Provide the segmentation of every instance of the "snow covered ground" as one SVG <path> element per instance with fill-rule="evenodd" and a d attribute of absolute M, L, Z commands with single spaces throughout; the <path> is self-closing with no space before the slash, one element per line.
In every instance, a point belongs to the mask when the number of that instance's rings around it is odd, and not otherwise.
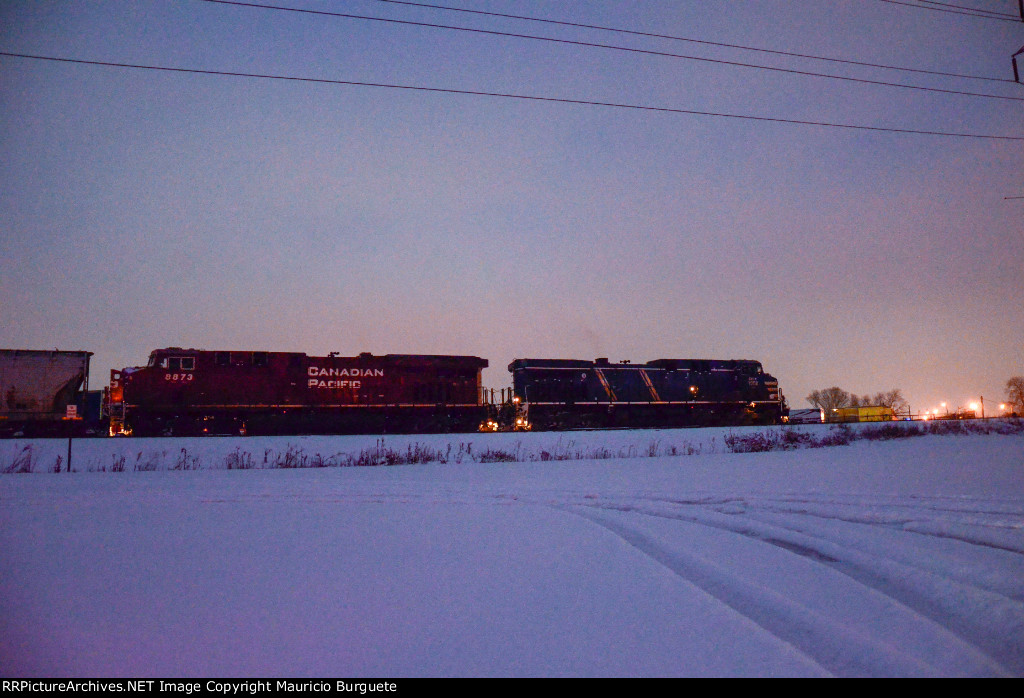
<path fill-rule="evenodd" d="M 0 675 L 331 676 L 733 675 L 946 676 L 1024 675 L 1024 434 L 927 436 L 770 453 L 728 453 L 723 439 L 742 430 L 384 437 L 316 437 L 281 439 L 75 440 L 71 473 L 51 474 L 59 456 L 66 466 L 67 441 L 0 442 L 0 469 L 28 456 L 32 473 L 0 475 Z M 394 453 L 434 455 L 428 463 L 383 467 L 273 468 L 282 465 L 338 464 L 362 457 L 384 460 Z M 493 459 L 515 455 L 521 462 L 478 462 Z"/>

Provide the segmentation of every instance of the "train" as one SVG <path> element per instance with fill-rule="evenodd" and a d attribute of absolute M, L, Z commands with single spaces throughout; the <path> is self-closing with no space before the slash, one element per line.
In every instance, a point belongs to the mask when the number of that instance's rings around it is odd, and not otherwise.
<path fill-rule="evenodd" d="M 152 351 L 145 365 L 112 370 L 98 415 L 74 414 L 67 404 L 83 403 L 89 367 L 84 365 L 84 384 L 78 372 L 61 382 L 64 397 L 51 399 L 48 428 L 26 431 L 22 423 L 5 425 L 0 414 L 0 435 L 81 435 L 92 430 L 115 436 L 169 436 L 428 433 L 487 431 L 645 428 L 777 424 L 786 420 L 788 409 L 777 380 L 755 360 L 660 359 L 643 363 L 555 359 L 516 359 L 508 366 L 512 387 L 495 391 L 484 388 L 481 374 L 490 362 L 477 356 L 397 354 L 343 356 L 336 352 L 321 357 L 298 352 L 209 350 L 168 347 Z"/>
<path fill-rule="evenodd" d="M 76 436 L 92 436 L 102 433 L 105 426 L 102 414 L 102 392 L 89 390 L 88 381 L 92 352 L 82 351 L 0 349 L 0 437 L 24 436 L 35 437 Z"/>

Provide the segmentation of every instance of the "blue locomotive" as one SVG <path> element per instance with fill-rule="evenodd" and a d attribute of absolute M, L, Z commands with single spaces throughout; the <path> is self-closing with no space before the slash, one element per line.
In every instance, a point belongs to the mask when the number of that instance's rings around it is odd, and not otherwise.
<path fill-rule="evenodd" d="M 520 429 L 552 430 L 590 428 L 626 428 L 779 424 L 788 409 L 776 379 L 764 371 L 760 362 L 751 360 L 660 359 L 642 364 L 628 362 L 612 363 L 603 357 L 593 361 L 537 359 L 517 359 L 509 365 L 513 383 L 514 423 Z"/>

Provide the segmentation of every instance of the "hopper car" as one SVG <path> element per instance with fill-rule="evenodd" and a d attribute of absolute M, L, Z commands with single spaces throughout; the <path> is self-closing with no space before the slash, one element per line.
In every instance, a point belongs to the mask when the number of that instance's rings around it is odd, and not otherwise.
<path fill-rule="evenodd" d="M 0 437 L 60 437 L 97 435 L 107 431 L 100 417 L 101 391 L 88 391 L 88 381 L 91 352 L 83 351 L 0 349 Z"/>

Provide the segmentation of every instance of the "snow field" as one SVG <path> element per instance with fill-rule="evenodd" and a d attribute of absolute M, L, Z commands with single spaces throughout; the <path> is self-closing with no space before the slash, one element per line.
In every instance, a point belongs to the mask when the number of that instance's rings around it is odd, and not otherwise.
<path fill-rule="evenodd" d="M 752 454 L 642 455 L 651 433 L 575 433 L 573 449 L 634 449 L 639 457 L 481 464 L 471 459 L 392 467 L 11 474 L 0 478 L 0 673 L 6 676 L 278 676 L 692 676 L 1024 676 L 1024 436 L 991 434 L 854 442 L 850 446 Z M 657 431 L 663 445 L 722 443 L 713 430 L 685 430 L 681 436 Z M 311 439 L 302 448 L 361 449 L 374 438 Z M 567 435 L 501 435 L 534 449 L 555 449 Z M 111 440 L 82 441 L 81 463 L 109 458 Z M 214 459 L 233 450 L 228 440 L 208 439 L 195 446 L 198 457 Z M 418 442 L 439 449 L 452 437 L 420 437 Z M 193 448 L 183 439 L 158 448 Z"/>

